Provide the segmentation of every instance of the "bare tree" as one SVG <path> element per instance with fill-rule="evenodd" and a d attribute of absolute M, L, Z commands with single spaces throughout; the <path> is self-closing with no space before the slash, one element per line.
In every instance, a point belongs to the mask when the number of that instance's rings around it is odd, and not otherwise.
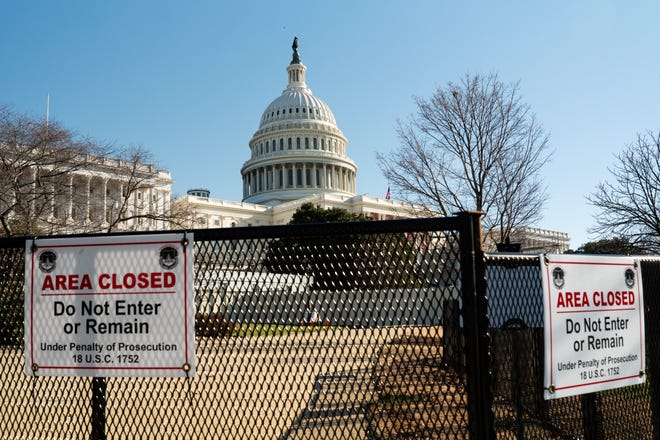
<path fill-rule="evenodd" d="M 117 228 L 125 230 L 129 229 L 134 230 L 149 229 L 145 223 L 161 222 L 171 227 L 184 227 L 189 221 L 190 213 L 186 206 L 179 204 L 172 204 L 170 199 L 163 200 L 149 191 L 155 183 L 162 180 L 166 181 L 170 178 L 159 176 L 163 172 L 152 164 L 152 155 L 141 146 L 127 148 L 119 153 L 115 170 L 120 186 L 108 192 L 106 199 L 107 206 L 111 208 L 103 225 L 107 232 L 111 232 Z"/>
<path fill-rule="evenodd" d="M 40 235 L 76 232 L 110 232 L 114 230 L 145 230 L 179 226 L 188 216 L 187 211 L 177 205 L 173 210 L 169 193 L 170 175 L 148 163 L 152 158 L 143 147 L 133 147 L 118 151 L 85 138 L 80 138 L 56 123 L 48 123 L 17 114 L 4 107 L 0 108 L 0 235 Z"/>
<path fill-rule="evenodd" d="M 487 212 L 482 224 L 487 232 L 497 231 L 499 242 L 506 242 L 513 229 L 530 225 L 541 218 L 541 210 L 548 197 L 538 175 L 542 166 L 551 157 L 548 151 L 548 136 L 536 119 L 529 106 L 521 101 L 518 84 L 505 84 L 492 74 L 487 76 L 467 75 L 457 84 L 449 82 L 446 87 L 439 87 L 430 99 L 416 98 L 417 112 L 406 123 L 400 122 L 397 130 L 401 144 L 398 150 L 377 157 L 381 170 L 402 199 L 427 208 L 433 215 L 449 215 L 459 211 L 474 210 Z"/>
<path fill-rule="evenodd" d="M 628 239 L 630 244 L 646 251 L 656 253 L 660 252 L 660 131 L 656 132 L 649 131 L 645 134 L 638 134 L 635 141 L 627 146 L 624 151 L 616 156 L 616 163 L 608 169 L 611 180 L 599 184 L 595 192 L 588 197 L 589 202 L 600 210 L 595 218 L 596 225 L 591 232 Z"/>
<path fill-rule="evenodd" d="M 36 120 L 17 114 L 4 107 L 0 107 L 0 224 L 4 235 L 43 233 L 48 228 L 47 223 L 57 220 L 57 201 L 72 190 L 67 183 L 66 176 L 82 167 L 88 154 L 98 154 L 102 151 L 100 147 L 87 139 L 77 139 L 73 134 L 56 123 Z"/>

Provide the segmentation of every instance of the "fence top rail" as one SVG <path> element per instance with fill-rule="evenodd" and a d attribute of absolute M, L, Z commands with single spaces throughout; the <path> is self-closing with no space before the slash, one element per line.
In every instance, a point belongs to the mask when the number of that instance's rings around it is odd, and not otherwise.
<path fill-rule="evenodd" d="M 289 225 L 205 229 L 115 232 L 109 233 L 94 233 L 59 235 L 0 237 L 0 248 L 23 248 L 27 240 L 59 238 L 73 238 L 103 236 L 154 235 L 185 232 L 194 233 L 196 241 L 205 241 L 239 239 L 279 238 L 307 236 L 322 236 L 346 234 L 367 234 L 386 233 L 423 232 L 443 230 L 459 230 L 463 220 L 458 217 L 435 217 L 431 218 L 348 222 Z"/>
<path fill-rule="evenodd" d="M 491 265 L 505 264 L 514 261 L 519 262 L 522 264 L 539 264 L 539 253 L 532 254 L 526 253 L 486 253 L 485 258 L 486 262 Z M 585 256 L 585 255 L 601 257 L 605 257 L 609 256 L 613 257 L 626 256 L 632 257 L 644 261 L 660 261 L 660 255 L 656 256 L 652 255 L 634 255 L 612 254 L 574 254 L 576 255 Z"/>

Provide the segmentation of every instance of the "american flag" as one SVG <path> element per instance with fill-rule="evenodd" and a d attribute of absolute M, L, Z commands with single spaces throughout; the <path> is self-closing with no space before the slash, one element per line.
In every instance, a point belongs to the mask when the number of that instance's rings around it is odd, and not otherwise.
<path fill-rule="evenodd" d="M 389 185 L 387 191 L 385 198 L 386 199 L 390 199 L 391 197 L 391 193 Z"/>

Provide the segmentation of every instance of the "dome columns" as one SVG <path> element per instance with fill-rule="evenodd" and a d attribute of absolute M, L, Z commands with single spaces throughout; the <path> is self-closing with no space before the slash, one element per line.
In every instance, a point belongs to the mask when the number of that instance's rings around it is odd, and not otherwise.
<path fill-rule="evenodd" d="M 260 167 L 244 172 L 243 189 L 243 198 L 245 199 L 265 192 L 292 189 L 297 190 L 301 189 L 306 190 L 330 189 L 342 192 L 354 193 L 356 186 L 356 172 L 338 165 L 310 162 L 291 162 Z"/>

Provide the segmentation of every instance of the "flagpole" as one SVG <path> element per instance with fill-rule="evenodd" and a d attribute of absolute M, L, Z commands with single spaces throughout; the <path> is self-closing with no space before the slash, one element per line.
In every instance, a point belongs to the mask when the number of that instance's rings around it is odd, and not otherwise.
<path fill-rule="evenodd" d="M 50 96 L 48 92 L 47 97 L 46 115 L 46 126 L 48 126 L 49 122 L 49 112 L 50 100 Z"/>

